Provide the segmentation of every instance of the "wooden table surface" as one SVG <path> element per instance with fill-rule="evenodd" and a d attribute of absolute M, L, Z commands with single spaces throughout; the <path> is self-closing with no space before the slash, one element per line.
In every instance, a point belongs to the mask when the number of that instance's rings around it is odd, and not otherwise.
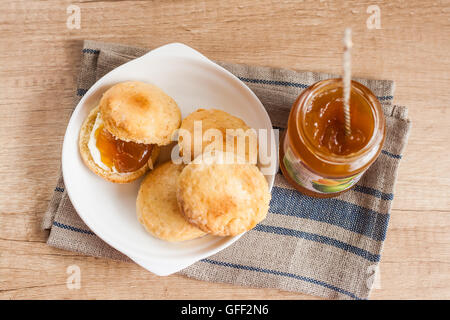
<path fill-rule="evenodd" d="M 203 282 L 179 276 L 157 277 L 134 264 L 117 262 L 85 256 L 48 247 L 45 242 L 48 234 L 39 227 L 58 176 L 64 132 L 71 113 L 83 38 L 147 47 L 152 47 L 176 41 L 186 43 L 213 59 L 234 62 L 338 73 L 341 69 L 341 36 L 345 26 L 352 26 L 354 34 L 354 72 L 355 76 L 396 80 L 395 104 L 407 105 L 413 126 L 400 168 L 389 228 L 380 266 L 381 284 L 371 295 L 371 299 L 412 298 L 450 298 L 450 106 L 450 1 L 250 1 L 50 1 L 0 1 L 0 8 L 0 213 L 0 298 L 9 299 L 37 298 L 107 298 L 132 298 L 177 299 L 181 298 L 250 299 L 308 299 L 313 297 L 296 293 Z M 81 289 L 68 291 L 66 268 L 75 264 L 81 268 Z M 370 15 L 367 11 L 368 5 L 379 5 L 381 16 L 381 29 L 368 29 L 366 22 Z M 81 29 L 69 29 L 67 7 L 72 4 L 81 8 Z"/>

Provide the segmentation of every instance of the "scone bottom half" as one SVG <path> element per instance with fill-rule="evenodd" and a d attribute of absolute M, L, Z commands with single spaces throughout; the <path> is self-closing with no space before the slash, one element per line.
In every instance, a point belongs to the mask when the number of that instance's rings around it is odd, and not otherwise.
<path fill-rule="evenodd" d="M 137 144 L 134 142 L 126 142 L 118 139 L 105 129 L 98 106 L 91 111 L 81 127 L 79 137 L 79 148 L 81 156 L 86 166 L 97 175 L 106 180 L 115 183 L 128 183 L 137 179 L 143 175 L 150 169 L 152 169 L 157 160 L 159 153 L 159 146 L 155 145 L 146 146 Z"/>

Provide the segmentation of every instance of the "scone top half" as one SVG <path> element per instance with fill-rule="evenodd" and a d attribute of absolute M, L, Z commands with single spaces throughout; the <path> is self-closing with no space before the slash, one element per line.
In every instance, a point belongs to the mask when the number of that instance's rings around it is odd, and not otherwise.
<path fill-rule="evenodd" d="M 117 84 L 105 92 L 100 102 L 100 114 L 105 124 L 105 128 L 118 139 L 125 141 L 132 141 L 138 143 L 147 144 L 166 145 L 171 142 L 173 132 L 178 129 L 181 123 L 181 112 L 176 102 L 159 88 L 151 84 L 135 81 L 131 81 Z"/>
<path fill-rule="evenodd" d="M 170 143 L 174 132 L 181 124 L 181 113 L 175 101 L 156 86 L 146 83 L 134 81 L 118 83 L 106 91 L 99 102 L 99 106 L 93 109 L 85 121 L 80 131 L 79 147 L 83 160 L 92 171 L 103 178 L 112 182 L 121 183 L 131 182 L 144 174 L 148 169 L 153 167 L 159 153 L 159 147 Z"/>

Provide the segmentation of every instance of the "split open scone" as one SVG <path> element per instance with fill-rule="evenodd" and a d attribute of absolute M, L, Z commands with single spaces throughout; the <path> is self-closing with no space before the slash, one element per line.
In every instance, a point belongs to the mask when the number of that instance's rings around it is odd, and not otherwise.
<path fill-rule="evenodd" d="M 170 143 L 175 130 L 179 128 L 181 121 L 181 113 L 175 101 L 156 86 L 146 83 L 134 81 L 118 83 L 106 91 L 103 95 L 98 106 L 91 111 L 81 127 L 79 139 L 79 149 L 83 160 L 90 170 L 99 176 L 111 182 L 118 183 L 127 183 L 135 180 L 143 175 L 148 169 L 152 169 L 159 155 L 159 147 Z"/>

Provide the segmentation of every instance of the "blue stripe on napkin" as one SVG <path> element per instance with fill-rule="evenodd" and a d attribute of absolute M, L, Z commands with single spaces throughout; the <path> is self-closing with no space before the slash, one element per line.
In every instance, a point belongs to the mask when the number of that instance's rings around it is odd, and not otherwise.
<path fill-rule="evenodd" d="M 345 201 L 334 198 L 322 199 L 309 197 L 302 194 L 295 190 L 274 186 L 272 192 L 272 198 L 270 204 L 270 213 L 285 215 L 328 223 L 350 231 L 364 235 L 380 242 L 385 239 L 387 227 L 389 219 L 389 215 L 380 213 Z"/>
<path fill-rule="evenodd" d="M 328 283 L 311 278 L 285 272 L 280 272 L 280 271 L 262 268 L 249 266 L 238 264 L 223 262 L 210 259 L 203 259 L 202 262 L 238 269 L 244 270 L 264 273 L 287 277 L 303 281 L 312 283 L 317 285 L 322 286 L 337 292 L 341 293 L 350 297 L 357 300 L 363 300 L 354 294 L 348 291 L 329 284 Z"/>
<path fill-rule="evenodd" d="M 309 85 L 302 83 L 286 81 L 279 81 L 273 80 L 259 79 L 242 77 L 238 77 L 241 81 L 256 84 L 272 85 L 277 86 L 293 87 L 305 89 L 309 87 Z M 393 99 L 393 95 L 389 95 L 387 96 L 377 96 L 378 100 L 383 101 L 388 101 Z"/>
<path fill-rule="evenodd" d="M 300 238 L 332 246 L 357 255 L 362 257 L 372 262 L 376 262 L 380 261 L 380 255 L 371 253 L 366 250 L 356 247 L 344 242 L 328 237 L 316 234 L 285 228 L 259 224 L 255 226 L 254 230 L 262 232 L 274 233 L 275 234 Z"/>
<path fill-rule="evenodd" d="M 91 235 L 95 235 L 92 231 L 88 230 L 86 230 L 78 228 L 65 224 L 60 223 L 54 220 L 53 225 L 54 226 L 64 229 L 80 233 Z"/>

